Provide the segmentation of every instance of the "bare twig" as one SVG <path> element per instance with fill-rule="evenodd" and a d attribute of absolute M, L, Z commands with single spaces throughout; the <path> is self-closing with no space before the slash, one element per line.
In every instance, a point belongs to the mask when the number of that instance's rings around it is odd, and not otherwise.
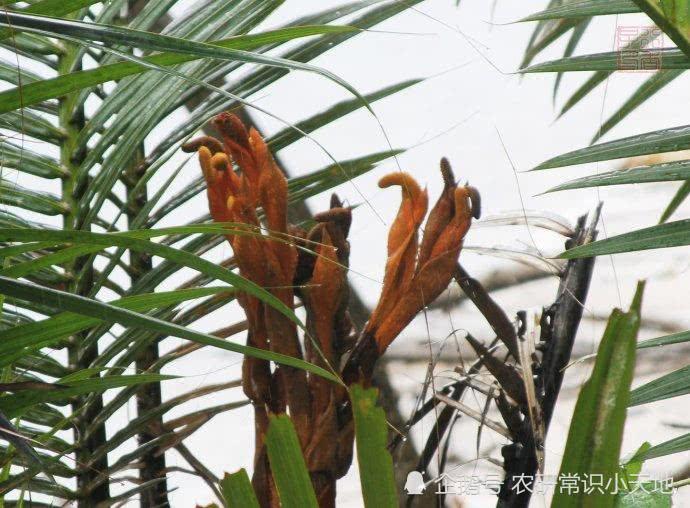
<path fill-rule="evenodd" d="M 202 462 L 198 460 L 194 454 L 185 446 L 183 442 L 179 442 L 174 447 L 188 463 L 199 477 L 203 479 L 219 501 L 222 503 L 223 497 L 217 487 L 218 479 L 209 469 L 204 466 Z"/>
<path fill-rule="evenodd" d="M 450 406 L 455 408 L 469 417 L 474 419 L 508 439 L 512 439 L 511 434 L 505 426 L 499 423 L 484 417 L 481 413 L 460 402 L 455 400 L 440 393 L 435 393 L 434 396 L 439 400 Z"/>

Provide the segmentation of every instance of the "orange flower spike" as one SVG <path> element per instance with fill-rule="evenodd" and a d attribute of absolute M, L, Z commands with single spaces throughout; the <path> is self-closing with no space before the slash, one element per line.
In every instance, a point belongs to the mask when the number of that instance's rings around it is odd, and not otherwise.
<path fill-rule="evenodd" d="M 272 291 L 286 304 L 290 304 L 293 290 L 289 287 L 292 282 L 292 272 L 290 272 L 289 279 L 285 279 L 282 266 L 275 252 L 272 244 L 284 245 L 292 249 L 292 247 L 281 242 L 274 242 L 261 235 L 259 228 L 260 224 L 254 207 L 248 201 L 242 192 L 240 196 L 228 198 L 227 206 L 234 221 L 249 225 L 245 233 L 232 235 L 230 239 L 240 271 L 245 277 L 262 286 L 286 286 Z M 296 252 L 294 256 L 296 265 Z"/>
<path fill-rule="evenodd" d="M 246 232 L 239 234 L 229 236 L 237 263 L 243 276 L 260 285 L 266 285 L 266 271 L 262 254 L 264 245 L 264 241 L 257 237 L 258 232 L 254 227 L 249 227 Z M 238 197 L 230 196 L 227 201 L 227 209 L 232 221 L 246 224 L 250 226 L 257 226 L 258 222 L 254 210 L 248 205 L 243 197 Z"/>
<path fill-rule="evenodd" d="M 212 155 L 211 151 L 205 146 L 200 146 L 198 152 L 199 162 L 204 176 L 208 184 L 212 182 L 213 167 L 211 163 Z"/>
<path fill-rule="evenodd" d="M 375 330 L 380 323 L 395 306 L 401 294 L 401 290 L 412 278 L 414 274 L 417 252 L 417 239 L 418 229 L 426 213 L 428 204 L 428 195 L 409 174 L 399 172 L 384 176 L 379 182 L 379 187 L 384 188 L 394 185 L 401 185 L 402 201 L 397 216 L 390 229 L 388 237 L 388 258 L 386 264 L 382 292 L 377 306 L 372 313 L 367 325 L 368 330 Z"/>
<path fill-rule="evenodd" d="M 442 232 L 453 218 L 455 207 L 455 193 L 456 187 L 454 175 L 447 159 L 442 157 L 440 166 L 444 182 L 444 188 L 438 200 L 430 213 L 425 225 L 423 237 L 419 251 L 418 266 L 418 270 L 431 256 L 434 245 L 438 239 Z"/>
<path fill-rule="evenodd" d="M 430 228 L 428 221 L 425 234 L 429 239 L 430 251 L 427 259 L 422 259 L 421 254 L 417 271 L 412 281 L 404 287 L 396 305 L 383 315 L 379 326 L 375 331 L 375 338 L 379 352 L 382 353 L 415 316 L 426 306 L 430 304 L 446 289 L 454 274 L 465 236 L 471 224 L 472 216 L 477 217 L 479 213 L 479 193 L 472 187 L 452 187 L 452 200 L 443 205 L 449 204 L 452 214 L 441 231 L 434 236 L 429 236 L 434 229 Z M 446 199 L 442 195 L 441 200 Z M 438 229 L 438 224 L 434 227 Z"/>
<path fill-rule="evenodd" d="M 332 244 L 336 249 L 338 261 L 343 264 L 349 264 L 350 247 L 347 238 L 352 220 L 352 213 L 351 208 L 345 208 L 338 202 L 339 205 L 326 211 L 315 214 L 313 219 L 318 222 L 325 223 Z"/>
<path fill-rule="evenodd" d="M 480 213 L 479 204 L 479 194 L 473 187 L 466 186 L 456 188 L 454 192 L 454 216 L 440 236 L 434 246 L 431 254 L 430 261 L 434 260 L 449 253 L 455 262 L 461 251 L 465 235 L 466 235 L 471 225 L 472 218 L 479 218 Z M 453 263 L 453 271 L 455 264 Z"/>
<path fill-rule="evenodd" d="M 270 230 L 280 233 L 287 233 L 287 204 L 288 186 L 286 178 L 276 165 L 264 141 L 255 129 L 250 130 L 250 140 L 259 174 L 259 196 L 261 205 L 265 213 L 268 226 Z"/>
<path fill-rule="evenodd" d="M 287 242 L 288 223 L 287 214 L 288 189 L 287 180 L 276 164 L 266 144 L 260 135 L 255 129 L 250 129 L 249 140 L 259 174 L 258 187 L 258 200 L 264 212 L 269 232 L 269 236 L 273 236 L 274 240 L 267 240 L 266 244 L 272 251 L 279 264 L 280 268 L 276 285 L 288 286 L 292 284 L 297 261 L 297 253 L 295 247 Z"/>
<path fill-rule="evenodd" d="M 217 173 L 213 167 L 211 151 L 205 146 L 200 146 L 198 152 L 199 160 L 202 171 L 207 184 L 207 195 L 209 203 L 209 208 L 211 215 L 216 222 L 227 222 L 231 220 L 226 204 L 227 198 L 227 192 L 217 180 Z"/>
<path fill-rule="evenodd" d="M 387 188 L 394 185 L 401 186 L 402 199 L 400 207 L 395 220 L 390 229 L 388 239 L 388 255 L 390 256 L 394 254 L 402 244 L 406 242 L 410 234 L 415 233 L 422 221 L 426 213 L 428 205 L 428 196 L 426 190 L 422 191 L 419 185 L 413 177 L 407 173 L 401 172 L 389 174 L 381 178 L 379 182 L 379 188 Z"/>
<path fill-rule="evenodd" d="M 455 212 L 452 219 L 436 240 L 431 251 L 429 260 L 433 260 L 436 257 L 450 251 L 459 253 L 465 236 L 470 227 L 473 214 L 471 192 L 469 187 L 457 187 L 454 192 L 454 204 Z"/>
<path fill-rule="evenodd" d="M 314 312 L 315 321 L 314 326 L 315 335 L 319 340 L 321 349 L 327 359 L 332 361 L 333 318 L 340 305 L 339 296 L 345 281 L 344 269 L 339 263 L 337 253 L 326 228 L 324 228 L 321 243 L 318 247 L 316 260 L 312 277 L 306 290 L 310 304 Z"/>

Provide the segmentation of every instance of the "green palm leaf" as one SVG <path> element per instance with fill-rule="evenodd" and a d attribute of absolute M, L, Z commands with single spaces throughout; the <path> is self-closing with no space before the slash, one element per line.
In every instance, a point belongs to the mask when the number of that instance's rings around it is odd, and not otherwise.
<path fill-rule="evenodd" d="M 198 332 L 139 313 L 61 291 L 46 288 L 0 276 L 0 294 L 11 296 L 30 301 L 36 300 L 60 310 L 88 316 L 102 321 L 140 327 L 162 334 L 178 337 L 202 344 L 213 346 L 230 351 L 303 369 L 333 381 L 339 382 L 337 377 L 322 368 L 295 358 L 248 346 L 244 346 L 224 341 L 203 333 Z"/>
<path fill-rule="evenodd" d="M 66 76 L 60 76 L 47 80 L 35 81 L 0 93 L 0 114 L 22 107 L 29 106 L 95 85 L 117 80 L 139 73 L 150 70 L 150 68 L 133 62 L 119 62 L 73 73 Z M 228 49 L 245 50 L 257 48 L 267 44 L 285 42 L 298 38 L 321 34 L 343 33 L 358 30 L 353 27 L 341 26 L 306 26 L 302 27 L 293 27 L 256 34 L 239 36 L 224 40 L 214 41 L 208 44 Z M 158 66 L 169 66 L 201 59 L 207 56 L 196 53 L 187 54 L 163 53 L 143 59 L 148 63 Z"/>

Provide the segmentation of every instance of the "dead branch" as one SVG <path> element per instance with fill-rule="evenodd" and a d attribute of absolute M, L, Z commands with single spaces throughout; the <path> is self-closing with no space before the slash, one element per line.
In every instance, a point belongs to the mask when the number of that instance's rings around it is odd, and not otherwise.
<path fill-rule="evenodd" d="M 564 375 L 564 368 L 569 362 L 575 338 L 582 316 L 594 265 L 594 258 L 569 260 L 562 278 L 555 302 L 542 314 L 541 333 L 541 341 L 537 348 L 542 352 L 543 361 L 533 364 L 536 385 L 539 392 L 544 431 L 546 435 L 551 420 Z M 499 496 L 497 508 L 526 508 L 529 504 L 533 487 L 533 479 L 538 469 L 538 460 L 532 427 L 529 417 L 525 415 L 519 428 L 511 429 L 516 435 L 514 442 L 503 447 L 502 454 L 504 459 L 505 477 Z M 578 220 L 574 237 L 566 242 L 566 249 L 592 242 L 595 238 L 601 204 L 587 226 L 585 215 Z M 528 485 L 520 489 L 515 488 L 518 478 Z"/>

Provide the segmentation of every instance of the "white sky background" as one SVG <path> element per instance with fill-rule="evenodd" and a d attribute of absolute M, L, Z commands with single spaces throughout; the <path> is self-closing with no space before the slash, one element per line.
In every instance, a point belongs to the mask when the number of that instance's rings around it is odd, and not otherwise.
<path fill-rule="evenodd" d="M 337 73 L 364 94 L 409 78 L 427 77 L 431 79 L 373 105 L 393 146 L 410 149 L 397 158 L 402 169 L 413 174 L 436 198 L 441 187 L 437 161 L 447 155 L 460 179 L 467 180 L 481 191 L 484 215 L 523 208 L 545 210 L 565 216 L 572 222 L 603 199 L 606 231 L 609 235 L 653 224 L 675 191 L 675 185 L 652 185 L 576 191 L 535 197 L 538 193 L 566 180 L 616 167 L 614 162 L 527 174 L 515 174 L 497 134 L 519 172 L 555 155 L 587 145 L 602 119 L 607 117 L 649 74 L 619 73 L 609 80 L 605 98 L 603 86 L 556 123 L 551 99 L 554 75 L 514 76 L 534 24 L 506 24 L 542 8 L 546 2 L 498 2 L 491 26 L 491 0 L 463 0 L 458 9 L 452 0 L 430 0 L 321 56 L 314 63 Z M 587 307 L 594 314 L 607 314 L 614 305 L 628 305 L 637 278 L 650 278 L 643 311 L 654 318 L 675 319 L 687 327 L 687 260 L 683 248 L 615 257 L 615 274 L 610 259 L 600 258 Z M 368 203 L 355 209 L 351 236 L 351 280 L 369 305 L 374 304 L 380 291 L 387 227 L 397 210 L 400 193 L 375 186 L 379 177 L 398 168 L 392 159 L 371 173 L 339 187 L 337 192 L 351 204 Z M 218 416 L 188 440 L 189 447 L 217 474 L 250 466 L 253 449 L 252 410 L 245 408 Z M 350 96 L 340 87 L 318 76 L 294 72 L 256 97 L 258 104 L 288 121 L 298 121 Z M 312 135 L 339 159 L 348 159 L 389 148 L 372 115 L 360 111 Z M 690 88 L 682 77 L 624 121 L 606 139 L 687 123 Z M 165 372 L 189 377 L 164 385 L 166 397 L 206 384 L 239 378 L 239 356 L 206 348 Z M 428 333 L 420 318 L 395 342 L 394 351 L 423 355 L 426 340 L 441 341 L 456 327 L 465 327 L 484 340 L 490 332 L 470 306 L 451 314 L 433 313 Z M 576 54 L 613 50 L 615 26 L 645 26 L 650 23 L 640 15 L 601 18 L 591 24 Z M 509 312 L 552 303 L 556 283 L 548 281 L 495 295 Z M 279 154 L 293 176 L 328 165 L 331 161 L 314 143 L 304 139 Z M 211 502 L 211 494 L 200 479 L 176 473 L 170 482 L 174 507 Z M 524 226 L 470 232 L 466 243 L 483 246 L 531 244 L 531 238 Z M 627 432 L 624 453 L 633 450 L 646 438 L 658 442 L 679 433 L 659 425 L 653 437 L 644 434 L 651 422 L 663 419 L 643 409 L 639 429 Z M 288 0 L 261 29 L 273 28 L 313 10 L 317 3 Z M 465 253 L 461 259 L 469 272 L 480 277 L 496 269 L 514 269 L 513 263 Z M 412 393 L 423 378 L 423 370 L 403 367 L 390 373 Z M 205 202 L 201 198 L 159 226 L 177 224 L 205 213 Z M 202 321 L 199 326 L 212 331 L 238 319 L 237 312 L 224 310 Z M 342 506 L 359 506 L 358 486 L 351 475 L 341 487 Z M 242 396 L 239 389 L 186 405 L 184 413 Z M 552 234 L 533 234 L 546 255 L 559 253 L 563 240 Z M 558 98 L 566 98 L 589 75 L 571 74 L 564 77 Z M 199 171 L 195 160 L 183 172 L 169 193 L 184 187 Z M 601 336 L 601 325 L 586 322 L 581 331 L 585 341 Z M 277 121 L 256 115 L 267 135 L 283 128 Z M 329 193 L 309 200 L 313 211 L 327 208 Z M 569 416 L 557 415 L 554 425 L 562 442 Z M 538 58 L 557 58 L 562 54 L 563 43 L 559 43 Z M 586 370 L 568 378 L 573 386 L 586 378 Z M 417 442 L 429 432 L 423 425 L 412 433 Z M 170 465 L 185 463 L 175 452 L 168 455 Z M 181 155 L 169 163 L 170 172 L 185 158 Z M 215 255 L 229 256 L 230 247 L 222 246 Z M 180 1 L 175 12 L 194 4 L 190 1 Z M 165 343 L 166 349 L 182 342 L 172 338 Z M 173 117 L 175 125 L 184 119 L 183 111 Z M 339 2 L 318 2 L 319 10 Z M 134 404 L 127 415 L 122 411 L 121 418 L 135 416 Z M 478 42 L 472 48 L 462 33 Z M 166 125 L 150 141 L 163 137 Z M 667 422 L 674 414 L 664 409 Z M 471 455 L 475 436 L 467 447 Z M 160 180 L 170 174 L 162 170 Z"/>

